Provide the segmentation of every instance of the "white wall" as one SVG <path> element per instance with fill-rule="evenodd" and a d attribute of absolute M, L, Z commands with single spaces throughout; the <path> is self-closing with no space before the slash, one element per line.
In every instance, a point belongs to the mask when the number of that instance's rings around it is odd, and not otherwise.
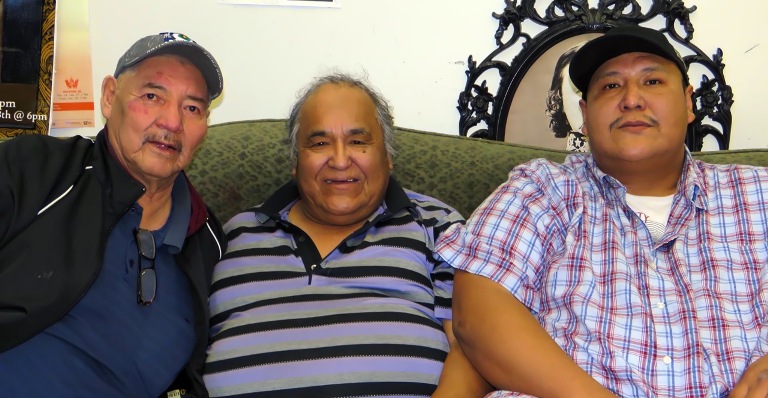
<path fill-rule="evenodd" d="M 381 90 L 393 105 L 397 125 L 458 135 L 457 99 L 466 82 L 465 74 L 467 57 L 471 54 L 478 62 L 496 47 L 493 36 L 498 24 L 490 13 L 503 11 L 505 3 L 500 0 L 342 0 L 340 9 L 296 7 L 227 5 L 214 0 L 90 0 L 91 44 L 95 87 L 100 89 L 102 77 L 112 73 L 118 57 L 139 37 L 163 31 L 173 31 L 185 33 L 213 53 L 222 67 L 225 83 L 224 95 L 215 101 L 210 120 L 211 124 L 244 119 L 285 118 L 298 90 L 316 76 L 337 70 L 355 73 L 367 72 L 370 82 Z M 712 54 L 718 46 L 724 50 L 726 80 L 735 92 L 731 148 L 768 147 L 768 135 L 760 116 L 766 112 L 762 102 L 768 88 L 762 69 L 768 66 L 768 36 L 760 19 L 768 15 L 768 5 L 762 0 L 723 1 L 719 0 L 687 0 L 686 5 L 699 7 L 691 16 L 695 31 L 693 42 L 706 53 Z M 95 134 L 103 125 L 98 108 L 100 95 L 97 91 L 97 128 L 53 130 L 56 135 Z"/>

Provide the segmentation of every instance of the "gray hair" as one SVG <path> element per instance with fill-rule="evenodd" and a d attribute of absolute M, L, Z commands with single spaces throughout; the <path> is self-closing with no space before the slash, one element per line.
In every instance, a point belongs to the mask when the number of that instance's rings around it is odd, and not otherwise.
<path fill-rule="evenodd" d="M 297 137 L 299 129 L 299 115 L 303 106 L 308 98 L 321 87 L 327 84 L 338 85 L 342 85 L 359 88 L 369 96 L 373 103 L 376 110 L 376 117 L 382 131 L 384 143 L 386 151 L 390 158 L 394 158 L 396 154 L 394 146 L 394 121 L 390 107 L 386 99 L 373 87 L 365 83 L 363 79 L 355 78 L 348 74 L 342 73 L 335 73 L 316 78 L 310 85 L 303 90 L 298 100 L 292 107 L 286 125 L 288 133 L 288 140 L 290 144 L 290 154 L 292 165 L 296 165 L 298 156 Z"/>

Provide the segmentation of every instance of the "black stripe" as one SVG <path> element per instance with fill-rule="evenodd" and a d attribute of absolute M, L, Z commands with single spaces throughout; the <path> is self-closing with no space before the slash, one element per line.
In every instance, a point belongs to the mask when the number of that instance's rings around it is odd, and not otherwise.
<path fill-rule="evenodd" d="M 433 230 L 435 235 L 435 240 L 446 231 L 449 227 L 453 225 L 454 223 L 451 223 L 447 222 L 441 225 L 435 226 Z M 462 221 L 458 221 L 455 223 L 463 224 L 465 223 Z"/>
<path fill-rule="evenodd" d="M 433 289 L 431 280 L 427 275 L 405 268 L 390 266 L 379 266 L 355 265 L 355 266 L 335 268 L 322 268 L 318 273 L 325 276 L 339 279 L 350 278 L 363 278 L 386 277 L 406 280 L 414 282 L 424 286 L 429 289 Z"/>
<path fill-rule="evenodd" d="M 228 240 L 232 240 L 242 234 L 251 233 L 257 234 L 266 233 L 273 233 L 279 229 L 277 225 L 274 221 L 270 220 L 265 224 L 254 226 L 241 226 L 233 229 L 227 232 L 226 236 Z"/>
<path fill-rule="evenodd" d="M 212 284 L 212 291 L 215 292 L 229 287 L 252 282 L 276 281 L 297 278 L 306 278 L 307 274 L 304 270 L 298 269 L 295 271 L 275 271 L 253 272 L 245 274 L 231 276 L 218 280 Z"/>
<path fill-rule="evenodd" d="M 246 257 L 271 256 L 295 256 L 295 253 L 292 247 L 288 245 L 281 245 L 279 246 L 266 248 L 262 247 L 251 248 L 229 251 L 224 255 L 222 259 L 230 259 Z"/>
<path fill-rule="evenodd" d="M 233 313 L 246 311 L 267 306 L 291 303 L 314 302 L 321 302 L 361 298 L 386 298 L 391 296 L 375 292 L 366 292 L 364 293 L 334 294 L 303 294 L 295 296 L 283 296 L 251 302 L 234 308 L 211 317 L 211 324 L 217 324 L 224 321 Z"/>
<path fill-rule="evenodd" d="M 434 198 L 438 201 L 433 200 L 415 199 L 411 199 L 417 206 L 423 209 L 428 212 L 440 212 L 448 214 L 450 209 L 446 205 L 442 205 L 438 204 L 439 199 Z"/>
<path fill-rule="evenodd" d="M 454 273 L 452 268 L 448 268 L 450 269 L 440 269 L 436 271 L 431 274 L 433 281 L 437 281 L 446 282 L 452 281 L 454 278 Z"/>
<path fill-rule="evenodd" d="M 384 396 L 411 395 L 416 397 L 420 396 L 429 397 L 435 390 L 437 385 L 412 382 L 371 382 L 369 383 L 362 383 L 330 385 L 323 385 L 274 391 L 267 391 L 241 394 L 237 395 L 228 395 L 228 397 L 235 398 L 335 398 L 358 397 Z"/>
<path fill-rule="evenodd" d="M 438 296 L 435 296 L 435 306 L 437 306 L 447 308 L 452 308 L 452 299 Z"/>
<path fill-rule="evenodd" d="M 444 362 L 448 352 L 442 350 L 423 346 L 400 344 L 353 344 L 337 346 L 278 351 L 248 355 L 205 363 L 205 371 L 208 375 L 237 369 L 283 363 L 330 359 L 334 358 L 383 357 L 400 357 L 421 358 L 438 362 Z"/>
<path fill-rule="evenodd" d="M 383 228 L 395 226 L 401 226 L 409 224 L 415 222 L 414 218 L 409 212 L 404 212 L 399 215 L 393 215 L 389 218 L 383 219 L 376 223 L 376 228 Z"/>
<path fill-rule="evenodd" d="M 430 327 L 439 330 L 443 330 L 440 324 L 426 317 L 413 314 L 396 312 L 370 312 L 346 314 L 336 314 L 323 316 L 263 322 L 255 324 L 247 324 L 225 330 L 214 336 L 214 340 L 219 340 L 239 335 L 269 331 L 299 328 L 304 328 L 338 324 L 369 322 L 389 322 L 418 324 Z"/>
<path fill-rule="evenodd" d="M 319 300 L 313 300 L 305 299 L 307 295 L 293 296 L 289 296 L 251 302 L 231 309 L 212 316 L 210 321 L 213 326 L 225 321 L 234 313 L 244 312 L 266 306 L 293 303 L 319 301 L 325 301 L 340 300 L 352 298 L 383 298 L 398 297 L 382 294 L 373 294 L 364 293 L 360 294 L 340 295 L 322 295 Z M 451 307 L 451 299 L 445 299 L 436 296 L 434 302 L 426 302 L 410 301 L 423 307 L 433 313 L 436 305 Z"/>
<path fill-rule="evenodd" d="M 401 248 L 410 249 L 420 253 L 426 257 L 424 258 L 432 258 L 433 254 L 431 250 L 428 250 L 426 245 L 423 241 L 399 236 L 401 237 L 393 237 L 377 240 L 373 242 L 365 240 L 360 242 L 353 246 L 349 246 L 346 241 L 341 245 L 339 247 L 339 251 L 344 254 L 355 252 L 370 247 L 382 246 L 391 249 L 395 248 L 396 249 Z"/>

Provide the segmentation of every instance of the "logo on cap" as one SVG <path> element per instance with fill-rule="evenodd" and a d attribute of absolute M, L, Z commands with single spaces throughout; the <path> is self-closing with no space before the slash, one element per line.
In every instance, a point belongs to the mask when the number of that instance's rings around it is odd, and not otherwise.
<path fill-rule="evenodd" d="M 163 36 L 164 43 L 180 40 L 194 43 L 197 43 L 196 42 L 184 34 L 180 33 L 170 32 L 162 32 L 158 34 Z"/>

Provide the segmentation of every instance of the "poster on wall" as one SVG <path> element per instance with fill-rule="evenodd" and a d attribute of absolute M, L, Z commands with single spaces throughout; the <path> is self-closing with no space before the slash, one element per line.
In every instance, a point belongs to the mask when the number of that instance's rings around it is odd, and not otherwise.
<path fill-rule="evenodd" d="M 291 6 L 313 7 L 336 8 L 340 8 L 340 0 L 219 0 L 219 3 L 228 4 L 239 4 L 262 5 Z"/>
<path fill-rule="evenodd" d="M 568 75 L 569 64 L 578 49 L 586 42 L 601 35 L 597 33 L 587 33 L 562 40 L 543 53 L 532 65 L 522 78 L 516 90 L 509 109 L 507 120 L 515 121 L 505 125 L 505 141 L 513 143 L 576 152 L 589 152 L 589 145 L 582 132 L 583 122 L 579 102 L 582 94 L 572 83 Z M 546 131 L 546 134 L 530 134 L 531 131 Z"/>
<path fill-rule="evenodd" d="M 56 27 L 53 84 L 53 105 L 51 119 L 51 129 L 67 128 L 90 127 L 94 125 L 94 101 L 88 13 L 88 0 L 72 0 L 64 1 L 60 0 L 57 5 L 56 16 Z M 51 135 L 56 135 L 56 131 L 51 131 Z"/>
<path fill-rule="evenodd" d="M 48 134 L 50 117 L 55 10 L 55 0 L 0 0 L 0 137 L 12 137 L 24 134 Z"/>

